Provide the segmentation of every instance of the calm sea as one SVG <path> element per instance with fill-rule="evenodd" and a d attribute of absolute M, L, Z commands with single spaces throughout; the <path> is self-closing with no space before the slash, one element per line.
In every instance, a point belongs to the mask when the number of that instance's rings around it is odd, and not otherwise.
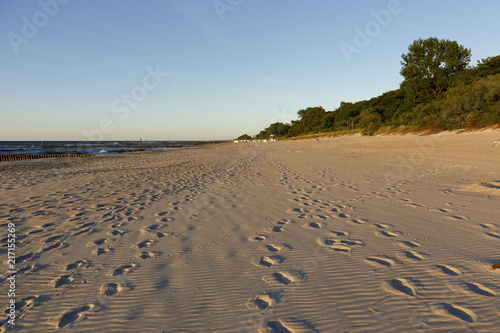
<path fill-rule="evenodd" d="M 0 141 L 0 155 L 21 154 L 29 155 L 58 154 L 105 154 L 129 152 L 149 150 L 162 150 L 173 149 L 164 146 L 171 145 L 175 145 L 175 148 L 182 147 L 182 142 L 176 141 L 145 141 L 141 142 L 129 141 L 90 142 L 88 141 L 18 141 Z M 159 147 L 149 147 L 154 145 Z M 58 146 L 56 148 L 48 146 Z M 185 145 L 188 146 L 188 141 Z"/>

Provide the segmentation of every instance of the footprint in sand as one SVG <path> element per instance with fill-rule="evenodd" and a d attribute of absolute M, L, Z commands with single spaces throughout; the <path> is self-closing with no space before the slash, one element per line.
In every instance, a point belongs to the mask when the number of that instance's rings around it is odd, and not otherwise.
<path fill-rule="evenodd" d="M 425 208 L 425 206 L 420 204 L 412 203 L 407 203 L 407 207 L 408 206 L 415 208 Z"/>
<path fill-rule="evenodd" d="M 299 213 L 297 214 L 302 214 L 310 212 L 312 210 L 299 208 L 294 208 L 292 209 L 287 211 L 288 213 L 292 214 L 296 213 L 295 214 Z"/>
<path fill-rule="evenodd" d="M 351 216 L 349 215 L 344 213 L 340 213 L 336 216 L 339 218 L 348 218 Z"/>
<path fill-rule="evenodd" d="M 125 264 L 118 267 L 113 271 L 112 276 L 116 276 L 125 274 L 130 272 L 136 268 L 138 266 L 135 264 Z"/>
<path fill-rule="evenodd" d="M 165 217 L 157 219 L 157 222 L 167 223 L 168 222 L 172 222 L 176 219 L 172 218 Z"/>
<path fill-rule="evenodd" d="M 280 283 L 284 285 L 288 285 L 294 282 L 295 281 L 293 276 L 290 274 L 283 272 L 278 272 L 273 274 L 274 278 Z"/>
<path fill-rule="evenodd" d="M 466 308 L 453 304 L 448 303 L 444 303 L 440 305 L 444 309 L 451 315 L 466 322 L 470 323 L 474 323 L 477 319 L 477 315 L 472 311 Z"/>
<path fill-rule="evenodd" d="M 344 252 L 349 253 L 351 250 L 351 248 L 345 245 L 341 244 L 335 244 L 330 247 L 330 248 L 335 251 Z"/>
<path fill-rule="evenodd" d="M 82 218 L 85 214 L 86 216 L 87 212 L 79 212 L 81 213 L 77 213 L 73 215 L 73 216 L 77 218 Z"/>
<path fill-rule="evenodd" d="M 92 242 L 90 242 L 89 241 L 88 246 L 96 245 L 98 246 L 102 245 L 107 242 L 108 239 L 104 238 L 103 239 L 99 239 Z"/>
<path fill-rule="evenodd" d="M 371 262 L 375 263 L 389 267 L 391 267 L 395 265 L 395 261 L 391 258 L 383 256 L 384 257 L 378 256 L 375 256 L 366 258 L 369 262 Z"/>
<path fill-rule="evenodd" d="M 340 242 L 339 243 L 351 246 L 359 246 L 364 245 L 364 242 L 359 240 L 354 240 L 342 239 L 338 241 Z"/>
<path fill-rule="evenodd" d="M 124 288 L 124 287 L 122 284 L 118 283 L 109 283 L 102 285 L 100 288 L 100 292 L 106 296 L 110 297 L 120 293 Z"/>
<path fill-rule="evenodd" d="M 285 259 L 283 256 L 275 255 L 273 256 L 268 256 L 262 257 L 259 263 L 261 265 L 270 268 L 275 266 L 285 261 Z"/>
<path fill-rule="evenodd" d="M 56 279 L 52 282 L 54 288 L 58 288 L 64 285 L 69 284 L 74 280 L 72 276 L 70 275 L 64 275 Z"/>
<path fill-rule="evenodd" d="M 280 302 L 280 301 L 283 296 L 283 292 L 282 290 L 278 290 L 278 291 L 267 292 L 256 296 L 254 300 L 249 302 L 247 305 L 248 308 L 255 308 L 259 310 L 265 310 L 271 308 L 276 304 Z"/>
<path fill-rule="evenodd" d="M 416 260 L 424 260 L 424 258 L 422 254 L 418 252 L 412 251 L 405 251 L 405 254 L 408 258 Z"/>
<path fill-rule="evenodd" d="M 165 216 L 170 213 L 168 212 L 160 212 L 154 215 L 157 215 L 155 216 L 161 217 Z"/>
<path fill-rule="evenodd" d="M 345 252 L 347 253 L 351 251 L 351 247 L 349 246 L 361 246 L 365 244 L 362 241 L 358 240 L 340 239 L 326 238 L 321 238 L 317 240 L 317 241 L 319 245 L 325 245 L 327 246 L 334 251 Z"/>
<path fill-rule="evenodd" d="M 393 279 L 390 283 L 391 287 L 395 290 L 399 292 L 403 293 L 409 296 L 415 296 L 416 294 L 414 285 L 409 281 L 406 279 L 400 278 L 398 279 Z"/>
<path fill-rule="evenodd" d="M 262 241 L 266 239 L 267 239 L 267 235 L 262 235 L 264 234 L 260 235 L 259 235 L 255 237 L 252 239 L 250 240 Z"/>
<path fill-rule="evenodd" d="M 395 233 L 390 231 L 385 231 L 385 230 L 381 232 L 377 232 L 376 235 L 379 236 L 392 237 L 396 237 L 399 236 Z"/>
<path fill-rule="evenodd" d="M 500 233 L 499 233 L 495 231 L 491 231 L 493 232 L 489 232 L 485 234 L 487 235 L 494 238 L 500 239 Z"/>
<path fill-rule="evenodd" d="M 393 227 L 393 226 L 388 224 L 384 224 L 380 223 L 381 224 L 375 224 L 373 225 L 380 229 L 387 229 Z"/>
<path fill-rule="evenodd" d="M 155 242 L 152 240 L 145 240 L 137 244 L 137 247 L 141 249 L 142 248 L 148 247 L 149 246 L 153 244 Z"/>
<path fill-rule="evenodd" d="M 94 250 L 93 253 L 98 256 L 101 255 L 105 254 L 111 251 L 111 249 L 107 248 L 98 248 Z"/>
<path fill-rule="evenodd" d="M 283 322 L 279 321 L 269 321 L 267 324 L 268 327 L 272 329 L 272 333 L 295 333 L 295 330 L 292 329 L 286 326 L 285 325 Z"/>
<path fill-rule="evenodd" d="M 153 231 L 157 230 L 160 226 L 159 224 L 155 224 L 151 225 L 145 228 L 146 231 Z"/>
<path fill-rule="evenodd" d="M 401 241 L 400 245 L 401 244 L 404 247 L 416 248 L 421 246 L 420 244 L 412 241 Z"/>
<path fill-rule="evenodd" d="M 311 223 L 304 224 L 303 227 L 307 229 L 320 229 L 322 228 L 322 224 L 320 223 L 315 222 L 311 222 Z"/>
<path fill-rule="evenodd" d="M 440 268 L 443 273 L 448 275 L 455 276 L 462 274 L 462 272 L 458 269 L 452 266 L 448 265 L 437 265 L 436 267 Z"/>
<path fill-rule="evenodd" d="M 369 221 L 362 219 L 353 219 L 347 222 L 351 223 L 349 224 L 355 225 L 359 225 L 367 223 Z"/>
<path fill-rule="evenodd" d="M 25 261 L 26 260 L 33 258 L 35 255 L 35 253 L 33 252 L 31 252 L 25 255 L 20 256 L 15 259 L 17 265 Z"/>
<path fill-rule="evenodd" d="M 125 231 L 116 229 L 108 233 L 109 234 L 113 236 L 121 236 L 129 232 L 127 231 Z"/>
<path fill-rule="evenodd" d="M 81 260 L 67 265 L 65 270 L 67 271 L 72 270 L 83 267 L 86 268 L 87 268 L 93 265 L 92 264 L 90 261 L 85 260 Z"/>
<path fill-rule="evenodd" d="M 282 232 L 283 230 L 283 226 L 276 226 L 271 230 L 274 232 Z"/>
<path fill-rule="evenodd" d="M 330 231 L 330 233 L 334 234 L 334 235 L 339 237 L 344 236 L 348 236 L 349 234 L 349 232 L 343 231 Z"/>
<path fill-rule="evenodd" d="M 449 213 L 453 211 L 450 209 L 443 208 L 439 208 L 438 210 L 437 208 L 437 212 L 445 213 Z M 434 212 L 436 210 L 430 210 Z"/>
<path fill-rule="evenodd" d="M 268 250 L 272 252 L 277 252 L 281 250 L 281 247 L 274 245 L 265 245 L 267 249 Z"/>
<path fill-rule="evenodd" d="M 466 284 L 469 289 L 470 290 L 475 293 L 478 294 L 491 297 L 495 297 L 497 296 L 496 292 L 489 288 L 479 283 L 466 283 Z"/>
<path fill-rule="evenodd" d="M 451 216 L 447 216 L 448 219 L 457 220 L 457 221 L 464 220 L 469 220 L 469 218 L 464 216 L 453 215 Z"/>
<path fill-rule="evenodd" d="M 95 312 L 100 309 L 95 310 L 96 306 L 91 303 L 89 304 L 75 308 L 64 313 L 57 319 L 55 323 L 57 328 L 63 328 L 68 326 L 74 323 L 84 319 L 90 314 L 90 311 Z"/>
<path fill-rule="evenodd" d="M 138 254 L 139 258 L 146 260 L 157 256 L 158 254 L 153 252 L 147 251 L 142 251 L 142 252 Z"/>

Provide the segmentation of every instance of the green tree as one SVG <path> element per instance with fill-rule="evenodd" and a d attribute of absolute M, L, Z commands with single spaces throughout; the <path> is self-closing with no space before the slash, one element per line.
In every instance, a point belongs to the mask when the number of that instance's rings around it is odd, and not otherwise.
<path fill-rule="evenodd" d="M 310 133 L 321 132 L 323 128 L 322 125 L 322 120 L 326 113 L 325 108 L 321 107 L 311 107 L 298 111 L 299 120 L 295 121 L 292 121 L 292 125 L 290 129 L 290 134 L 293 135 L 309 134 Z"/>
<path fill-rule="evenodd" d="M 250 140 L 251 138 L 248 134 L 244 134 L 240 136 L 235 140 Z"/>
<path fill-rule="evenodd" d="M 408 48 L 408 53 L 402 55 L 402 59 L 401 63 L 402 67 L 400 74 L 405 78 L 401 86 L 413 100 L 420 96 L 425 96 L 430 95 L 435 96 L 449 87 L 451 83 L 451 79 L 460 72 L 466 69 L 471 59 L 471 50 L 453 41 L 433 37 L 426 39 L 416 39 Z"/>
<path fill-rule="evenodd" d="M 380 114 L 374 113 L 370 113 L 362 118 L 359 122 L 359 128 L 360 126 L 364 130 L 363 134 L 373 135 L 382 125 L 381 117 Z"/>
<path fill-rule="evenodd" d="M 285 124 L 278 122 L 272 124 L 268 127 L 260 132 L 256 137 L 258 139 L 268 139 L 271 134 L 273 134 L 277 137 L 286 137 L 291 126 L 289 124 Z"/>
<path fill-rule="evenodd" d="M 493 57 L 489 57 L 485 59 L 481 59 L 481 61 L 478 60 L 477 67 L 476 65 L 477 72 L 477 76 L 480 77 L 487 77 L 485 76 L 500 74 L 500 55 Z"/>
<path fill-rule="evenodd" d="M 330 111 L 331 112 L 326 112 L 324 116 L 321 121 L 321 123 L 323 130 L 330 131 L 331 131 L 334 129 L 335 119 L 335 113 Z"/>

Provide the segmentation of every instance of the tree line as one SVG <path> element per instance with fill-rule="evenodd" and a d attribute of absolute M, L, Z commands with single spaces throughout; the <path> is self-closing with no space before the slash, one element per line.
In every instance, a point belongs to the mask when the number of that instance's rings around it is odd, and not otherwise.
<path fill-rule="evenodd" d="M 318 133 L 355 131 L 368 135 L 384 132 L 397 132 L 436 131 L 462 129 L 477 129 L 500 123 L 500 55 L 480 60 L 475 66 L 469 66 L 472 51 L 454 41 L 432 37 L 427 39 L 418 39 L 408 46 L 408 53 L 402 55 L 400 75 L 404 78 L 398 89 L 390 91 L 372 99 L 356 102 L 342 102 L 336 110 L 327 111 L 322 107 L 310 107 L 298 111 L 298 119 L 288 124 L 277 122 L 262 130 L 255 138 L 259 139 L 268 138 L 270 134 L 274 134 L 279 138 L 287 138 Z M 237 139 L 247 139 L 251 137 L 244 134 Z"/>

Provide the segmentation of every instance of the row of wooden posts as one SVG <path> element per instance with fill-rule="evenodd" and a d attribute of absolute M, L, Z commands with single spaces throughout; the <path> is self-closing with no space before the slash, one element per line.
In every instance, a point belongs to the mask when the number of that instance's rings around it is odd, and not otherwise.
<path fill-rule="evenodd" d="M 89 157 L 96 156 L 98 155 L 82 154 L 54 154 L 34 155 L 12 154 L 10 155 L 0 155 L 0 162 L 15 161 L 27 160 L 38 159 L 56 158 L 67 157 Z"/>

